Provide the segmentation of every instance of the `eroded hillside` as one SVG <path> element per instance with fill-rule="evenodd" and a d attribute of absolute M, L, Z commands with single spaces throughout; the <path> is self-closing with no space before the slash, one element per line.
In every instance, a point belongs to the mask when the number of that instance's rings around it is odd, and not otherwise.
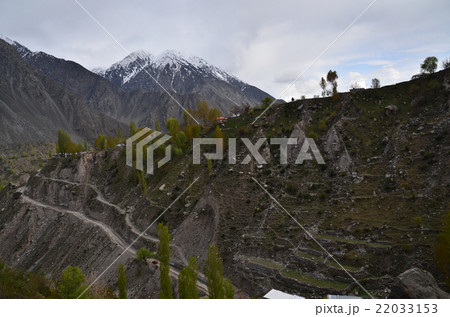
<path fill-rule="evenodd" d="M 328 293 L 368 296 L 356 283 L 353 277 L 375 297 L 387 297 L 394 276 L 414 266 L 430 271 L 442 285 L 444 278 L 434 264 L 434 247 L 446 214 L 450 209 L 448 196 L 450 180 L 449 168 L 450 74 L 447 70 L 429 77 L 378 89 L 342 94 L 337 98 L 302 100 L 274 106 L 252 124 L 263 109 L 253 109 L 249 114 L 229 119 L 222 130 L 225 137 L 250 138 L 254 144 L 257 138 L 296 137 L 301 145 L 306 136 L 314 138 L 327 164 L 321 166 L 314 161 L 294 164 L 301 146 L 289 148 L 288 164 L 279 164 L 279 146 L 264 143 L 259 152 L 269 164 L 258 165 L 253 159 L 249 164 L 240 164 L 249 151 L 238 141 L 237 164 L 229 165 L 227 156 L 208 170 L 206 160 L 200 165 L 192 165 L 192 153 L 174 158 L 152 176 L 147 176 L 145 193 L 136 171 L 126 166 L 124 147 L 73 157 L 52 159 L 21 188 L 6 188 L 1 194 L 0 235 L 2 246 L 0 256 L 6 263 L 34 271 L 43 270 L 49 274 L 61 271 L 67 265 L 77 265 L 93 275 L 99 274 L 144 230 L 171 205 L 159 219 L 169 225 L 172 238 L 173 278 L 189 256 L 197 256 L 202 268 L 210 243 L 217 243 L 224 261 L 225 273 L 244 296 L 260 296 L 272 287 L 308 297 L 320 297 Z M 158 286 L 157 269 L 150 267 L 139 273 L 131 251 L 120 262 L 125 263 L 135 297 L 156 297 Z M 132 248 L 156 249 L 156 224 Z M 101 279 L 114 287 L 116 271 L 112 269 Z M 178 199 L 174 201 L 198 176 L 196 183 Z M 305 227 L 314 238 L 305 233 L 301 226 Z M 314 239 L 328 251 L 321 249 Z M 331 254 L 342 266 L 333 261 Z"/>

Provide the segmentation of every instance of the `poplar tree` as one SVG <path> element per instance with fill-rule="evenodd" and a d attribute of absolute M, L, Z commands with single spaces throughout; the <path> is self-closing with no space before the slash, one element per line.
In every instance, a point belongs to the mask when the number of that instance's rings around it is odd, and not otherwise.
<path fill-rule="evenodd" d="M 171 280 L 169 275 L 170 269 L 170 245 L 169 247 L 170 240 L 170 236 L 169 232 L 168 227 L 159 222 L 157 229 L 159 240 L 157 256 L 160 262 L 159 268 L 160 270 L 160 284 L 161 288 L 160 297 L 162 299 L 169 299 L 173 298 Z"/>
<path fill-rule="evenodd" d="M 218 247 L 214 244 L 210 245 L 208 255 L 205 266 L 205 274 L 207 279 L 207 283 L 209 295 L 209 298 L 214 299 L 225 299 L 234 297 L 234 292 L 232 284 L 230 280 L 223 277 L 224 271 L 222 261 L 219 254 Z"/>
<path fill-rule="evenodd" d="M 127 280 L 123 264 L 120 264 L 118 268 L 118 282 L 119 298 L 122 299 L 127 299 L 127 289 L 126 291 L 127 284 Z"/>
<path fill-rule="evenodd" d="M 183 268 L 180 272 L 178 279 L 179 285 L 179 299 L 198 299 L 199 295 L 197 287 L 197 283 L 198 277 L 199 272 L 196 258 L 194 257 L 189 258 L 189 262 L 188 266 Z"/>

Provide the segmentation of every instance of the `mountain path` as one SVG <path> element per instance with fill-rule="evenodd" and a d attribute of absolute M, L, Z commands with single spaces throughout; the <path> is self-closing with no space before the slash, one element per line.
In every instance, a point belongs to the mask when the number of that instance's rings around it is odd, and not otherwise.
<path fill-rule="evenodd" d="M 25 194 L 26 188 L 25 186 L 18 189 L 17 191 L 22 193 L 21 198 L 23 202 L 42 208 L 53 210 L 62 213 L 69 214 L 77 218 L 86 223 L 99 227 L 104 232 L 105 232 L 109 239 L 120 248 L 126 251 L 131 256 L 136 257 L 136 249 L 132 248 L 132 246 L 126 243 L 112 228 L 100 221 L 92 219 L 81 213 L 61 206 L 57 206 L 38 201 L 30 197 Z M 58 181 L 73 185 L 83 185 L 91 187 L 97 194 L 96 198 L 100 201 L 104 200 L 106 204 L 118 209 L 119 211 L 123 210 L 118 206 L 107 201 L 102 194 L 94 185 L 72 182 L 65 180 L 50 178 L 39 175 L 43 178 L 54 181 Z M 208 289 L 204 276 L 199 274 L 199 279 L 197 282 L 197 288 L 201 291 L 208 295 Z M 180 271 L 171 263 L 169 272 L 170 276 L 178 279 Z M 159 242 L 158 238 L 142 235 L 144 238 L 154 242 Z M 140 235 L 139 230 L 131 230 L 136 234 Z M 176 246 L 177 250 L 181 253 L 180 247 Z M 150 258 L 150 262 L 158 259 Z M 187 261 L 183 254 L 183 259 Z"/>

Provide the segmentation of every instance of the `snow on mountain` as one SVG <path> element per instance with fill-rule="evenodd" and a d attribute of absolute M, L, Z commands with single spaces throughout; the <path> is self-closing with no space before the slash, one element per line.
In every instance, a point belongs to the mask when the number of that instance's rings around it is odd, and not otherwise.
<path fill-rule="evenodd" d="M 0 33 L 0 39 L 1 39 L 7 42 L 8 44 L 13 45 L 15 43 L 17 43 L 6 36 Z"/>
<path fill-rule="evenodd" d="M 7 37 L 0 33 L 0 39 L 2 39 L 8 43 L 9 44 L 15 47 L 15 48 L 21 57 L 24 58 L 29 54 L 34 54 L 28 48 L 13 40 Z"/>
<path fill-rule="evenodd" d="M 215 66 L 210 64 L 205 60 L 199 57 L 193 56 L 185 56 L 181 53 L 173 50 L 168 50 L 161 54 L 157 59 L 155 63 L 157 68 L 163 68 L 169 65 L 172 69 L 179 70 L 183 66 L 193 68 L 207 75 L 210 75 L 215 78 L 226 82 L 230 82 L 231 80 L 235 80 L 239 81 L 237 78 L 227 73 L 223 70 Z"/>
<path fill-rule="evenodd" d="M 97 67 L 92 69 L 91 68 L 91 72 L 92 72 L 100 76 L 104 77 L 106 70 L 106 68 L 101 67 Z"/>
<path fill-rule="evenodd" d="M 206 76 L 215 78 L 224 81 L 228 83 L 235 82 L 240 80 L 221 69 L 209 63 L 203 59 L 195 56 L 186 56 L 179 52 L 173 50 L 169 50 L 164 52 L 155 58 L 151 53 L 142 50 L 131 53 L 122 60 L 114 64 L 109 68 L 103 72 L 97 69 L 95 72 L 109 79 L 108 77 L 120 75 L 121 79 L 121 85 L 126 84 L 141 72 L 159 73 L 168 66 L 173 74 L 173 78 L 184 69 L 188 76 L 194 72 L 198 72 Z"/>
<path fill-rule="evenodd" d="M 122 60 L 114 64 L 109 68 L 103 72 L 102 76 L 108 78 L 109 75 L 115 73 L 120 73 L 121 81 L 121 85 L 125 84 L 137 74 L 148 66 L 152 64 L 154 60 L 154 56 L 152 54 L 142 50 L 140 50 L 131 53 Z"/>
<path fill-rule="evenodd" d="M 241 105 L 246 104 L 255 105 L 260 103 L 262 99 L 270 95 L 261 90 L 242 81 L 199 57 L 186 55 L 173 50 L 168 50 L 155 57 L 151 53 L 144 51 L 137 51 L 130 54 L 120 61 L 114 64 L 104 72 L 102 76 L 121 88 L 131 91 L 141 89 L 148 91 L 171 91 L 182 95 L 191 94 L 198 94 L 212 103 L 219 105 L 226 109 L 237 104 Z"/>

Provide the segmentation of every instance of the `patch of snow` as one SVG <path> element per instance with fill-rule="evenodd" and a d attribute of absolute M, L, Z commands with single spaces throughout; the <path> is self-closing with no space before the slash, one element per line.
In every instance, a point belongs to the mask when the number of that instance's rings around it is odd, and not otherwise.
<path fill-rule="evenodd" d="M 122 68 L 126 68 L 131 64 L 135 62 L 139 62 L 144 67 L 151 63 L 154 59 L 154 56 L 150 53 L 142 50 L 138 50 L 138 51 L 133 52 L 120 61 L 114 64 L 109 68 L 111 69 Z"/>
<path fill-rule="evenodd" d="M 8 44 L 13 45 L 15 44 L 13 43 L 17 43 L 16 42 L 4 35 L 0 33 L 0 39 L 1 39 L 7 42 Z"/>
<path fill-rule="evenodd" d="M 104 77 L 105 73 L 107 69 L 105 68 L 100 67 L 96 67 L 96 68 L 91 69 L 91 73 L 92 72 L 100 76 Z"/>
<path fill-rule="evenodd" d="M 142 65 L 138 65 L 140 66 L 135 66 L 124 76 L 122 81 L 123 83 L 124 84 L 128 82 L 130 80 L 139 72 L 146 66 Z"/>
<path fill-rule="evenodd" d="M 116 70 L 121 72 L 122 82 L 126 83 L 138 74 L 145 67 L 150 66 L 155 69 L 158 77 L 164 71 L 164 73 L 172 72 L 172 84 L 177 74 L 184 80 L 184 75 L 191 76 L 198 72 L 201 76 L 213 78 L 226 82 L 234 86 L 239 85 L 244 87 L 247 85 L 234 76 L 215 66 L 210 64 L 202 58 L 194 56 L 186 56 L 179 52 L 174 50 L 168 50 L 159 55 L 155 58 L 151 53 L 141 50 L 130 54 L 122 60 L 112 65 L 105 73 Z"/>

